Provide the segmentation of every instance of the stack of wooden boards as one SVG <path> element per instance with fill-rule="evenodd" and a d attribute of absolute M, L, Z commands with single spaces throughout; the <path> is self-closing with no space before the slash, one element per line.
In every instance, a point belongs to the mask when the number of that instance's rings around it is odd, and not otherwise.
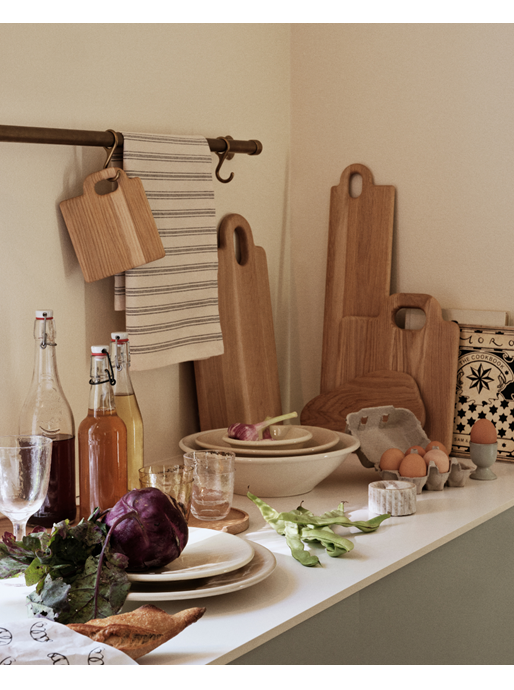
<path fill-rule="evenodd" d="M 390 405 L 411 410 L 421 422 L 429 438 L 452 446 L 453 418 L 459 342 L 459 325 L 444 320 L 437 299 L 425 294 L 390 294 L 395 188 L 390 185 L 375 185 L 371 171 L 364 165 L 352 164 L 343 171 L 339 184 L 331 190 L 322 362 L 321 394 L 307 404 L 301 414 L 301 424 L 346 431 L 346 415 L 363 408 Z M 218 261 L 219 310 L 225 351 L 221 356 L 194 362 L 201 430 L 226 427 L 235 422 L 253 423 L 282 412 L 266 256 L 263 248 L 254 245 L 251 227 L 241 215 L 229 214 L 220 226 Z M 404 309 L 421 309 L 425 314 L 425 325 L 417 330 L 408 330 L 397 325 L 397 314 Z M 362 177 L 362 191 L 357 197 L 351 194 L 351 180 L 356 174 Z M 235 250 L 235 237 L 239 243 L 240 257 Z"/>
<path fill-rule="evenodd" d="M 460 331 L 457 323 L 444 321 L 440 306 L 435 298 L 425 294 L 390 294 L 390 287 L 395 191 L 395 187 L 375 185 L 371 171 L 364 165 L 352 164 L 343 171 L 339 185 L 332 188 L 331 194 L 321 380 L 321 394 L 307 404 L 301 414 L 301 423 L 344 431 L 346 427 L 346 415 L 366 407 L 389 405 L 410 409 L 421 422 L 428 437 L 440 441 L 450 448 L 452 444 L 453 418 Z M 397 325 L 397 315 L 403 308 L 420 309 L 425 313 L 425 325 L 417 330 L 407 330 Z M 351 180 L 354 175 L 362 176 L 362 190 L 359 196 L 351 196 Z"/>

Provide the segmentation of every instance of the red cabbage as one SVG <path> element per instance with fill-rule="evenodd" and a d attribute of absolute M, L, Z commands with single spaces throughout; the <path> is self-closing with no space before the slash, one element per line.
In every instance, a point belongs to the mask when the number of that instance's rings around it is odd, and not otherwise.
<path fill-rule="evenodd" d="M 105 522 L 112 529 L 110 538 L 112 550 L 126 555 L 129 560 L 128 571 L 141 572 L 160 568 L 178 558 L 188 542 L 188 526 L 178 503 L 156 488 L 133 489 L 124 495 L 106 515 Z M 136 514 L 118 522 L 125 514 L 134 512 Z"/>

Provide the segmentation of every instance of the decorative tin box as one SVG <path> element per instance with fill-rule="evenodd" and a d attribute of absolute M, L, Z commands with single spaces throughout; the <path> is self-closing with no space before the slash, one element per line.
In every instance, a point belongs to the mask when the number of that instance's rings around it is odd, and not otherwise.
<path fill-rule="evenodd" d="M 452 454 L 457 457 L 469 457 L 470 432 L 473 425 L 479 418 L 487 418 L 495 425 L 498 437 L 498 460 L 514 462 L 514 327 L 502 327 L 498 328 L 463 325 L 461 327 Z"/>

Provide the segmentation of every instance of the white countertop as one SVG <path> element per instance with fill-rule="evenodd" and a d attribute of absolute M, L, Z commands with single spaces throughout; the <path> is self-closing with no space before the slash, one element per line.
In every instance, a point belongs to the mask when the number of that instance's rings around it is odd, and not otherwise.
<path fill-rule="evenodd" d="M 155 602 L 158 606 L 172 613 L 194 606 L 205 606 L 207 610 L 203 618 L 157 650 L 139 660 L 140 665 L 165 664 L 225 664 L 436 548 L 514 506 L 514 463 L 498 462 L 491 468 L 498 476 L 497 481 L 485 482 L 468 479 L 464 487 L 448 488 L 438 492 L 423 491 L 417 498 L 417 511 L 415 515 L 389 518 L 373 533 L 367 534 L 337 527 L 335 531 L 348 536 L 356 547 L 343 557 L 329 558 L 321 546 L 313 549 L 320 559 L 322 567 L 307 568 L 293 559 L 283 537 L 266 524 L 257 507 L 247 497 L 235 496 L 234 505 L 250 514 L 250 528 L 240 537 L 262 544 L 276 555 L 277 568 L 266 580 L 247 589 L 215 597 L 175 602 Z M 297 507 L 302 500 L 305 507 L 317 514 L 333 509 L 344 499 L 347 516 L 354 520 L 368 519 L 367 500 L 367 485 L 381 477 L 375 471 L 363 468 L 355 455 L 350 455 L 337 470 L 310 493 L 300 497 L 264 499 L 277 510 L 289 510 Z M 23 588 L 15 588 L 0 581 L 0 605 L 6 614 L 26 616 Z M 136 608 L 140 603 L 126 603 L 125 610 Z"/>

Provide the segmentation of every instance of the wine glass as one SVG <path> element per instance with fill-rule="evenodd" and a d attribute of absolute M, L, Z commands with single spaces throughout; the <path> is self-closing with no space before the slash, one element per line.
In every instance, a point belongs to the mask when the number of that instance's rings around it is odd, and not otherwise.
<path fill-rule="evenodd" d="M 25 536 L 27 521 L 42 505 L 47 494 L 49 484 L 52 450 L 52 440 L 44 436 L 30 435 L 0 436 L 0 509 L 11 521 L 13 525 L 15 541 L 19 541 Z"/>

